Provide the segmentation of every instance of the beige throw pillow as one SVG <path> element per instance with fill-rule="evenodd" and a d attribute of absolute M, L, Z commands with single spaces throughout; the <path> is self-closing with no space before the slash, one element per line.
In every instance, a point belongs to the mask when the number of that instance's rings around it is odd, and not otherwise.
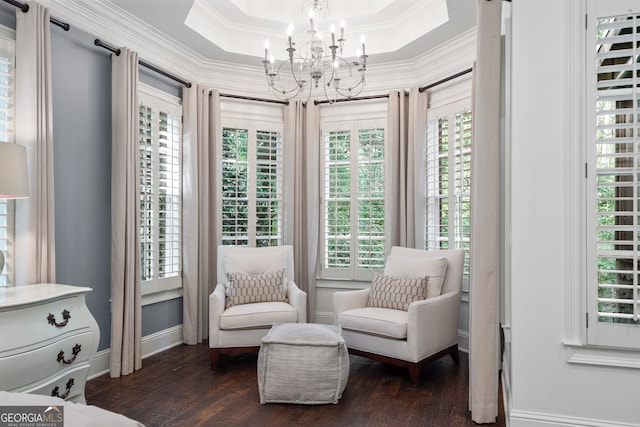
<path fill-rule="evenodd" d="M 418 278 L 402 279 L 378 273 L 374 273 L 371 284 L 371 288 L 367 304 L 368 307 L 377 307 L 408 311 L 409 304 L 415 301 L 425 299 L 427 295 L 427 290 L 428 276 Z"/>
<path fill-rule="evenodd" d="M 255 275 L 233 272 L 227 274 L 228 282 L 226 288 L 226 307 L 230 307 L 234 305 L 263 302 L 287 301 L 286 289 L 284 285 L 284 269 Z"/>
<path fill-rule="evenodd" d="M 447 268 L 448 262 L 446 258 L 427 258 L 415 257 L 389 256 L 385 263 L 384 274 L 401 279 L 418 278 L 428 276 L 427 294 L 426 299 L 441 295 L 442 288 Z"/>

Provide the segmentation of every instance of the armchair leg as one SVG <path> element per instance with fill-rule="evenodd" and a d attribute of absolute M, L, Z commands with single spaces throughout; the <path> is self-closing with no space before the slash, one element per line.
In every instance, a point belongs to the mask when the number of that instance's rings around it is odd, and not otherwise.
<path fill-rule="evenodd" d="M 414 363 L 412 364 L 408 364 L 409 374 L 410 372 L 410 377 L 412 385 L 417 386 L 418 384 L 420 373 L 421 367 L 419 363 Z"/>
<path fill-rule="evenodd" d="M 210 351 L 210 361 L 211 369 L 214 370 L 215 370 L 218 361 L 219 353 L 220 353 L 217 349 L 211 348 Z"/>

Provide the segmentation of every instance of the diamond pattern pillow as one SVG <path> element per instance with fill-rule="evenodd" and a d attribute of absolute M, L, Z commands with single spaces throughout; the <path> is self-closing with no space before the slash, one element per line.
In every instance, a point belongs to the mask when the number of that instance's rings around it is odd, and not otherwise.
<path fill-rule="evenodd" d="M 386 259 L 384 274 L 395 277 L 399 279 L 418 278 L 428 275 L 427 292 L 427 298 L 440 296 L 448 263 L 447 258 L 426 258 L 395 256 L 390 256 Z"/>
<path fill-rule="evenodd" d="M 284 283 L 284 269 L 255 275 L 233 272 L 227 274 L 228 282 L 226 288 L 226 307 L 230 307 L 234 305 L 262 302 L 287 301 L 286 290 Z"/>
<path fill-rule="evenodd" d="M 414 301 L 426 299 L 427 291 L 428 276 L 405 279 L 401 279 L 379 273 L 374 273 L 371 284 L 371 288 L 367 304 L 368 307 L 372 307 L 389 308 L 399 310 L 408 311 L 409 304 Z"/>

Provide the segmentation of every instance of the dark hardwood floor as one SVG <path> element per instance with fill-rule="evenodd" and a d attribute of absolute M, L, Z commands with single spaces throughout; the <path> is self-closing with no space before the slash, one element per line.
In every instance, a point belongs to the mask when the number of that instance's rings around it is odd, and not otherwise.
<path fill-rule="evenodd" d="M 112 379 L 104 375 L 88 382 L 86 388 L 87 403 L 126 415 L 148 426 L 274 426 L 283 427 L 306 426 L 330 427 L 349 426 L 473 426 L 468 409 L 468 356 L 460 352 L 460 363 L 456 366 L 450 357 L 445 357 L 427 365 L 423 369 L 418 386 L 412 386 L 407 370 L 351 355 L 349 379 L 341 401 L 335 405 L 260 404 L 256 372 L 257 354 L 233 355 L 222 355 L 217 370 L 210 369 L 207 343 L 194 346 L 181 345 L 143 360 L 143 369 L 125 377 Z M 505 418 L 501 400 L 497 426 L 505 426 Z"/>

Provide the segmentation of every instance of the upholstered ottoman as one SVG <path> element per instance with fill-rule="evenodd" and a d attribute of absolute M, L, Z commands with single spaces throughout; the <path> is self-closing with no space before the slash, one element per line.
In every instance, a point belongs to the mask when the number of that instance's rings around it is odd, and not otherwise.
<path fill-rule="evenodd" d="M 307 323 L 282 323 L 274 325 L 266 336 L 262 338 L 262 343 L 258 357 L 258 384 L 261 403 L 276 403 L 317 404 L 337 403 L 341 397 L 348 379 L 349 369 L 349 358 L 347 348 L 339 326 Z"/>

